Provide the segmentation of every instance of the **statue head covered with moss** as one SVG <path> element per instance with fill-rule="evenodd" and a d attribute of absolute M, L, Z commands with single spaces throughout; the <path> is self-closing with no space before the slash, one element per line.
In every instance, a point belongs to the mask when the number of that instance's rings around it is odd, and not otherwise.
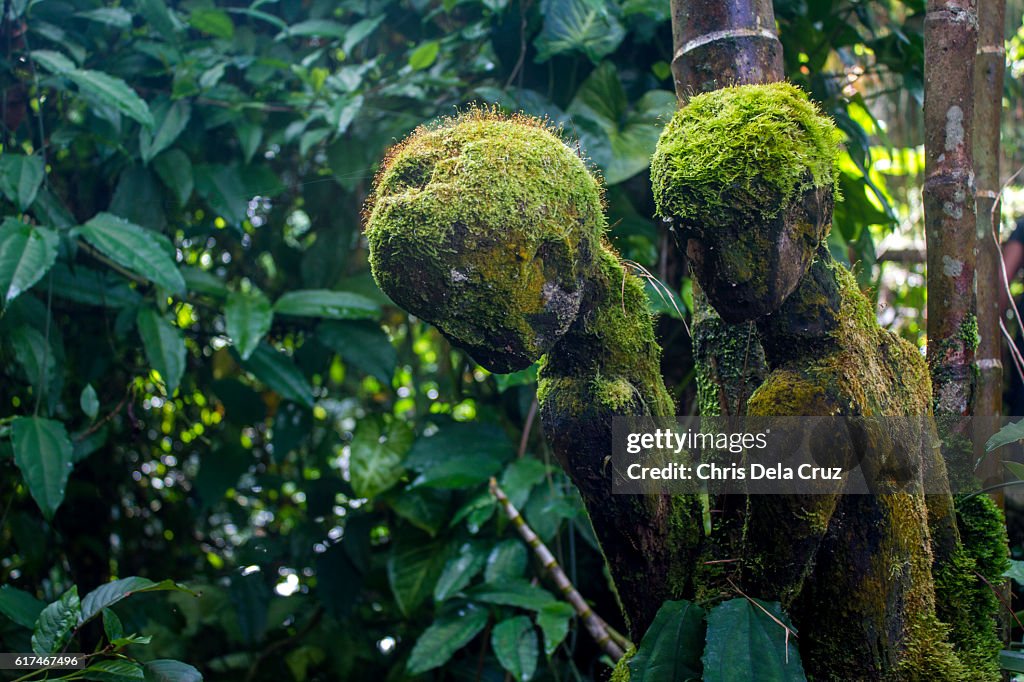
<path fill-rule="evenodd" d="M 681 247 L 686 250 L 695 274 L 714 308 L 729 323 L 755 319 L 775 311 L 794 290 L 829 231 L 836 188 L 840 133 L 801 90 L 787 83 L 730 87 L 695 96 L 677 112 L 660 137 L 650 170 L 658 214 L 671 222 Z"/>
<path fill-rule="evenodd" d="M 366 225 L 372 271 L 379 285 L 398 305 L 439 328 L 452 342 L 468 351 L 478 362 L 493 371 L 507 372 L 525 368 L 545 354 L 566 332 L 580 310 L 586 274 L 591 268 L 605 227 L 601 186 L 582 160 L 542 122 L 525 116 L 506 117 L 488 110 L 475 109 L 430 127 L 422 127 L 390 151 L 379 173 L 367 208 Z"/>

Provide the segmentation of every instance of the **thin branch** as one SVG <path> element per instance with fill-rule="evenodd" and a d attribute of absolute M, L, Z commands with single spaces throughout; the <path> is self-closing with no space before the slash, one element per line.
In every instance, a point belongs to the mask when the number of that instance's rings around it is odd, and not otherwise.
<path fill-rule="evenodd" d="M 117 406 L 109 413 L 75 438 L 76 443 L 81 441 L 97 431 L 119 413 L 124 407 L 132 394 L 131 383 L 124 396 Z"/>
<path fill-rule="evenodd" d="M 739 594 L 763 612 L 770 618 L 785 630 L 785 651 L 786 661 L 788 664 L 788 656 L 789 638 L 791 634 L 795 639 L 798 635 L 782 621 L 766 609 L 757 601 L 747 595 L 735 584 L 731 578 L 727 578 L 730 585 Z"/>
<path fill-rule="evenodd" d="M 528 525 L 504 492 L 498 485 L 496 479 L 492 477 L 490 481 L 490 490 L 502 506 L 507 516 L 525 542 L 530 546 L 562 593 L 573 607 L 593 638 L 615 662 L 621 659 L 626 651 L 631 645 L 625 637 L 618 633 L 593 611 L 572 584 L 550 551 Z"/>

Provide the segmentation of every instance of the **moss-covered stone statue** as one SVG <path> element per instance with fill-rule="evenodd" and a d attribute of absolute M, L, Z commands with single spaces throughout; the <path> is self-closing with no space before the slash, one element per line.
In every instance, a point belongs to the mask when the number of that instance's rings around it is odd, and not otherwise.
<path fill-rule="evenodd" d="M 665 128 L 652 163 L 652 179 L 658 214 L 671 221 L 681 247 L 685 248 L 704 292 L 722 318 L 731 322 L 755 320 L 771 373 L 747 401 L 748 415 L 882 417 L 921 417 L 930 413 L 931 393 L 926 363 L 914 347 L 878 326 L 872 307 L 846 269 L 833 261 L 824 243 L 830 227 L 837 175 L 838 131 L 797 88 L 785 83 L 726 88 L 692 98 Z M 998 603 L 985 582 L 998 583 L 1007 554 L 998 512 L 986 497 L 975 497 L 964 504 L 957 524 L 949 494 L 889 493 L 884 488 L 908 462 L 888 461 L 871 450 L 865 463 L 880 487 L 878 495 L 844 495 L 841 486 L 827 495 L 749 497 L 738 579 L 752 594 L 782 601 L 801 630 L 800 650 L 808 672 L 816 679 L 998 679 L 998 642 L 994 627 Z M 920 456 L 939 460 L 909 463 L 943 476 L 942 458 L 927 448 Z M 890 438 L 921 439 L 912 432 L 889 434 Z"/>

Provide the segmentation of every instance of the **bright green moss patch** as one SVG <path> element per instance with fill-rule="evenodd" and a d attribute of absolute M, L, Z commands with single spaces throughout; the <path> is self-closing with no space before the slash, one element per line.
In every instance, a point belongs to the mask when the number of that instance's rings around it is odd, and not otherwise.
<path fill-rule="evenodd" d="M 676 114 L 663 132 L 652 160 L 651 175 L 658 214 L 698 229 L 721 222 L 724 213 L 772 218 L 810 188 L 837 187 L 840 134 L 832 122 L 797 87 L 785 82 L 765 85 L 749 85 L 730 87 L 695 96 Z"/>

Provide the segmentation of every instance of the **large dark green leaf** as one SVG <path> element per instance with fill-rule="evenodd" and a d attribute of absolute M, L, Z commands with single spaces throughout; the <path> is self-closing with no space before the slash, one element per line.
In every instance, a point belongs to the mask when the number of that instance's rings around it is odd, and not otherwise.
<path fill-rule="evenodd" d="M 151 367 L 158 373 L 165 386 L 168 395 L 173 395 L 179 384 L 186 366 L 186 350 L 184 337 L 180 329 L 174 326 L 152 306 L 144 306 L 139 309 L 136 320 L 146 355 Z"/>
<path fill-rule="evenodd" d="M 588 78 L 579 89 L 568 111 L 575 116 L 577 131 L 589 154 L 602 169 L 607 185 L 614 185 L 633 176 L 647 168 L 664 125 L 676 106 L 675 94 L 664 90 L 648 91 L 635 105 L 630 106 L 615 67 L 611 62 L 603 62 Z"/>
<path fill-rule="evenodd" d="M 528 556 L 525 544 L 517 539 L 507 539 L 496 545 L 490 552 L 486 562 L 485 577 L 486 582 L 493 585 L 498 585 L 506 581 L 522 578 L 528 562 Z"/>
<path fill-rule="evenodd" d="M 1004 426 L 987 440 L 985 446 L 988 453 L 998 448 L 1008 444 L 1024 440 L 1024 419 L 1017 422 L 1010 422 Z"/>
<path fill-rule="evenodd" d="M 11 424 L 11 436 L 15 462 L 20 470 L 31 495 L 47 519 L 51 519 L 64 498 L 66 483 L 72 467 L 72 446 L 62 422 L 36 417 L 16 417 Z"/>
<path fill-rule="evenodd" d="M 56 258 L 59 239 L 54 231 L 44 227 L 30 226 L 9 217 L 0 226 L 0 290 L 5 305 L 30 288 L 51 268 Z"/>
<path fill-rule="evenodd" d="M 196 190 L 216 213 L 232 224 L 239 225 L 247 218 L 246 207 L 251 196 L 236 165 L 197 165 L 192 168 Z"/>
<path fill-rule="evenodd" d="M 227 333 L 231 337 L 242 360 L 247 360 L 252 354 L 269 331 L 273 318 L 270 301 L 259 289 L 254 287 L 244 292 L 233 292 L 228 296 L 225 314 Z"/>
<path fill-rule="evenodd" d="M 411 674 L 419 674 L 438 667 L 447 662 L 453 654 L 471 641 L 486 625 L 488 618 L 487 611 L 470 604 L 453 614 L 441 617 L 421 634 L 414 647 L 407 664 L 408 670 Z"/>
<path fill-rule="evenodd" d="M 735 598 L 715 606 L 708 614 L 707 621 L 706 647 L 703 658 L 704 678 L 707 682 L 729 682 L 742 679 L 755 679 L 766 682 L 802 682 L 806 680 L 795 640 L 787 635 L 787 629 L 795 630 L 778 602 L 753 601 L 743 598 Z"/>
<path fill-rule="evenodd" d="M 414 433 L 406 422 L 393 419 L 386 422 L 379 418 L 366 418 L 361 421 L 355 433 L 350 449 L 349 469 L 351 485 L 356 494 L 361 497 L 372 498 L 386 491 L 396 484 L 404 476 L 403 458 L 413 444 Z"/>
<path fill-rule="evenodd" d="M 550 657 L 568 634 L 569 623 L 575 612 L 572 606 L 564 602 L 555 602 L 544 606 L 537 612 L 536 623 L 541 629 L 544 636 L 544 654 Z"/>
<path fill-rule="evenodd" d="M 430 595 L 446 561 L 446 553 L 441 551 L 442 545 L 435 542 L 416 544 L 406 539 L 394 546 L 387 561 L 387 570 L 389 582 L 397 604 L 404 615 L 411 615 L 422 602 Z"/>
<path fill-rule="evenodd" d="M 20 325 L 10 332 L 8 339 L 13 350 L 17 361 L 24 371 L 27 381 L 33 386 L 33 390 L 44 397 L 58 370 L 56 359 L 50 344 L 43 333 L 28 325 Z"/>
<path fill-rule="evenodd" d="M 684 600 L 678 601 L 666 601 L 659 610 L 644 636 L 634 656 L 628 663 L 631 682 L 686 682 L 701 679 L 701 655 L 704 645 L 704 611 L 700 607 Z"/>
<path fill-rule="evenodd" d="M 625 37 L 625 31 L 616 17 L 615 6 L 603 0 L 542 0 L 541 13 L 544 18 L 543 28 L 534 43 L 538 51 L 537 61 L 542 62 L 553 56 L 577 50 L 596 64 L 600 59 L 614 51 Z"/>
<path fill-rule="evenodd" d="M 314 404 L 312 390 L 302 373 L 289 356 L 276 350 L 264 341 L 256 349 L 242 365 L 264 384 L 285 398 L 294 401 L 311 408 Z"/>
<path fill-rule="evenodd" d="M 200 672 L 192 666 L 179 661 L 166 659 L 156 659 L 144 664 L 146 682 L 202 682 L 203 678 Z"/>
<path fill-rule="evenodd" d="M 191 26 L 197 30 L 215 37 L 230 40 L 234 35 L 234 25 L 229 15 L 222 10 L 209 8 L 198 8 L 191 11 L 188 21 Z"/>
<path fill-rule="evenodd" d="M 183 99 L 173 102 L 163 102 L 154 112 L 155 125 L 152 132 L 145 128 L 140 129 L 139 141 L 140 145 L 140 153 L 144 162 L 148 163 L 175 141 L 188 124 L 191 114 L 191 108 L 188 100 Z"/>
<path fill-rule="evenodd" d="M 435 601 L 443 601 L 456 594 L 468 585 L 471 581 L 483 568 L 487 560 L 487 550 L 480 542 L 467 542 L 461 546 L 458 553 L 447 562 L 434 587 L 433 594 Z"/>
<path fill-rule="evenodd" d="M 475 422 L 455 422 L 443 424 L 433 436 L 418 438 L 406 461 L 406 466 L 417 471 L 425 471 L 441 464 L 450 459 L 456 459 L 480 457 L 501 461 L 507 461 L 515 455 L 515 447 L 500 426 L 492 422 L 477 421 Z"/>
<path fill-rule="evenodd" d="M 364 319 L 377 317 L 381 309 L 376 303 L 361 295 L 352 292 L 324 290 L 300 290 L 285 293 L 274 304 L 274 311 L 279 314 L 297 316 L 316 317 L 339 320 L 344 319 Z"/>
<path fill-rule="evenodd" d="M 80 228 L 80 234 L 89 244 L 120 265 L 166 289 L 173 293 L 182 294 L 185 289 L 184 280 L 173 259 L 168 252 L 168 248 L 173 249 L 166 238 L 112 214 L 103 212 L 97 215 Z"/>
<path fill-rule="evenodd" d="M 18 154 L 14 153 L 4 153 L 0 158 L 0 191 L 22 211 L 27 210 L 32 204 L 43 181 L 45 172 L 45 165 L 42 156 Z"/>
<path fill-rule="evenodd" d="M 141 681 L 145 679 L 143 666 L 136 662 L 120 659 L 107 659 L 98 661 L 90 665 L 79 679 L 92 680 L 96 682 L 130 682 Z"/>
<path fill-rule="evenodd" d="M 538 645 L 536 633 L 529 619 L 524 616 L 517 616 L 500 622 L 492 632 L 491 643 L 497 657 L 503 668 L 517 681 L 526 682 L 531 679 L 536 671 L 538 652 Z"/>
<path fill-rule="evenodd" d="M 194 188 L 194 180 L 191 160 L 182 150 L 175 148 L 162 153 L 153 160 L 153 168 L 164 184 L 173 194 L 179 206 L 184 208 L 191 196 Z"/>
<path fill-rule="evenodd" d="M 325 345 L 339 354 L 348 363 L 373 376 L 386 386 L 390 386 L 392 377 L 397 363 L 397 354 L 387 335 L 378 323 L 368 320 L 325 321 L 317 329 L 317 338 Z"/>
<path fill-rule="evenodd" d="M 73 586 L 56 601 L 48 605 L 41 611 L 35 624 L 31 640 L 33 651 L 40 654 L 59 652 L 69 639 L 74 628 L 77 624 L 80 611 L 80 603 L 76 587 Z"/>
<path fill-rule="evenodd" d="M 32 629 L 40 613 L 46 605 L 27 592 L 15 588 L 9 585 L 2 585 L 0 589 L 0 613 L 15 623 L 23 627 Z"/>
<path fill-rule="evenodd" d="M 54 296 L 66 299 L 87 305 L 115 308 L 122 308 L 135 306 L 141 301 L 141 297 L 134 289 L 130 288 L 123 278 L 108 270 L 95 270 L 82 266 L 75 266 L 74 271 L 61 263 L 56 263 L 52 269 L 53 286 Z"/>
<path fill-rule="evenodd" d="M 98 614 L 103 610 L 134 594 L 162 591 L 177 591 L 192 594 L 191 590 L 170 580 L 155 582 L 145 578 L 132 576 L 112 581 L 101 586 L 85 595 L 81 601 L 81 609 L 79 623 L 84 623 Z"/>
<path fill-rule="evenodd" d="M 486 585 L 472 590 L 472 598 L 483 602 L 517 607 L 534 611 L 538 611 L 556 601 L 554 597 L 550 592 L 523 579 L 515 579 L 499 585 Z"/>
<path fill-rule="evenodd" d="M 79 91 L 97 103 L 112 107 L 121 113 L 147 127 L 152 127 L 154 123 L 152 115 L 146 103 L 124 80 L 106 73 L 98 71 L 81 69 L 76 69 L 63 74 L 78 86 Z"/>
<path fill-rule="evenodd" d="M 448 519 L 448 510 L 451 497 L 451 491 L 422 488 L 415 489 L 404 489 L 391 500 L 391 506 L 395 513 L 415 526 L 435 537 Z"/>

